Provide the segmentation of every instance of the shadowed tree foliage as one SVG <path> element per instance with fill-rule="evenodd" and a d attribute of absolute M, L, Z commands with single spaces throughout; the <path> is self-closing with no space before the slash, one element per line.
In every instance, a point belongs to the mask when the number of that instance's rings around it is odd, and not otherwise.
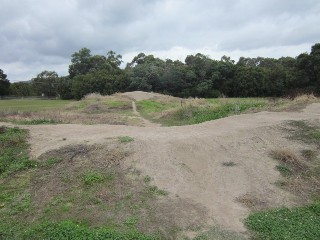
<path fill-rule="evenodd" d="M 23 97 L 36 95 L 35 94 L 33 90 L 33 87 L 31 83 L 32 82 L 15 82 L 17 83 L 12 83 L 10 87 L 10 94 L 16 96 Z"/>
<path fill-rule="evenodd" d="M 1 98 L 5 95 L 9 94 L 10 88 L 10 83 L 8 79 L 7 80 L 7 75 L 5 74 L 4 73 L 2 69 L 0 69 L 0 96 Z"/>

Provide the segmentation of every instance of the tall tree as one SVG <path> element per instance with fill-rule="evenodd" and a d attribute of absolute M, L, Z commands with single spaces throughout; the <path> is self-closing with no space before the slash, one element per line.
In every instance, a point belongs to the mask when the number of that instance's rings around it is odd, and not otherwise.
<path fill-rule="evenodd" d="M 33 78 L 31 82 L 34 90 L 37 95 L 43 95 L 48 97 L 52 97 L 57 95 L 58 75 L 55 71 L 44 71 L 39 74 L 38 74 L 36 78 Z"/>
<path fill-rule="evenodd" d="M 72 53 L 71 64 L 69 67 L 69 74 L 71 78 L 76 77 L 74 76 L 85 74 L 89 72 L 91 67 L 90 59 L 91 57 L 91 53 L 90 49 L 86 48 L 83 48 L 73 54 Z"/>

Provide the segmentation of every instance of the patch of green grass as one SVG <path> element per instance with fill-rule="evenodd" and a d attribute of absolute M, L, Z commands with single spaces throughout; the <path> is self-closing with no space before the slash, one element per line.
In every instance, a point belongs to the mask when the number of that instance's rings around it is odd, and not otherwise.
<path fill-rule="evenodd" d="M 35 112 L 60 108 L 66 105 L 67 104 L 73 102 L 69 100 L 52 100 L 32 99 L 16 99 L 14 100 L 0 100 L 0 112 L 30 112 Z"/>
<path fill-rule="evenodd" d="M 37 163 L 35 161 L 31 161 L 28 156 L 28 151 L 29 145 L 27 142 L 27 138 L 28 134 L 27 130 L 16 128 L 3 128 L 5 129 L 3 133 L 0 133 L 0 177 L 5 176 L 17 171 L 22 170 L 34 167 Z"/>
<path fill-rule="evenodd" d="M 89 185 L 93 185 L 93 184 L 101 182 L 105 180 L 105 177 L 100 173 L 92 171 L 90 171 L 86 173 L 83 176 L 83 180 L 84 184 Z"/>
<path fill-rule="evenodd" d="M 23 125 L 33 125 L 50 124 L 58 124 L 63 122 L 59 121 L 58 121 L 50 119 L 34 119 L 32 120 L 24 120 L 14 121 L 10 121 L 12 122 Z"/>
<path fill-rule="evenodd" d="M 15 197 L 12 204 L 10 206 L 10 214 L 13 215 L 23 212 L 28 211 L 31 206 L 31 195 L 28 193 L 23 193 Z"/>
<path fill-rule="evenodd" d="M 50 167 L 63 161 L 63 159 L 61 158 L 50 158 L 48 159 L 42 163 L 41 162 L 40 166 L 45 167 Z"/>
<path fill-rule="evenodd" d="M 163 119 L 166 125 L 185 125 L 202 123 L 202 122 L 214 120 L 226 117 L 230 115 L 235 114 L 246 111 L 251 108 L 261 108 L 265 105 L 263 103 L 257 102 L 248 103 L 244 102 L 246 103 L 241 103 L 237 104 L 229 103 L 224 104 L 215 106 L 210 105 L 206 106 L 192 106 L 192 105 L 178 109 L 177 111 L 172 114 L 167 116 L 167 119 Z"/>
<path fill-rule="evenodd" d="M 277 165 L 276 168 L 281 174 L 282 175 L 286 177 L 290 176 L 292 175 L 292 171 L 285 165 Z"/>
<path fill-rule="evenodd" d="M 147 240 L 151 240 L 160 239 L 156 236 L 143 234 L 133 229 L 126 232 L 122 232 L 116 231 L 111 228 L 93 228 L 86 225 L 67 220 L 57 222 L 47 222 L 35 224 L 31 226 L 26 227 L 19 225 L 16 226 L 0 224 L 0 239 L 17 239 L 38 240 L 42 239 L 61 240 L 71 240 L 86 239 L 90 240 L 101 239 L 108 239 L 112 240 L 121 239 L 128 239 Z"/>
<path fill-rule="evenodd" d="M 150 194 L 158 196 L 165 196 L 169 194 L 167 191 L 160 189 L 156 186 L 148 186 L 147 189 Z"/>
<path fill-rule="evenodd" d="M 128 217 L 124 222 L 124 225 L 130 228 L 135 228 L 138 223 L 138 217 L 134 216 L 132 216 Z"/>
<path fill-rule="evenodd" d="M 177 104 L 179 103 L 167 102 L 160 102 L 152 100 L 142 100 L 137 102 L 137 108 L 138 110 L 143 116 L 157 112 L 160 112 L 180 106 Z"/>
<path fill-rule="evenodd" d="M 259 212 L 251 214 L 245 221 L 246 226 L 250 229 L 254 231 L 257 239 L 270 240 L 282 239 L 299 240 L 303 240 L 320 239 L 320 203 L 316 203 L 304 207 L 292 208 L 293 209 L 283 208 L 266 211 Z"/>
<path fill-rule="evenodd" d="M 119 142 L 122 143 L 128 143 L 134 141 L 134 138 L 133 138 L 129 136 L 121 136 L 119 137 L 118 138 Z"/>
<path fill-rule="evenodd" d="M 207 99 L 203 100 L 199 100 L 194 102 L 186 100 L 186 104 L 181 107 L 178 102 L 172 103 L 165 103 L 148 100 L 140 101 L 138 103 L 138 108 L 142 115 L 147 118 L 163 124 L 167 126 L 172 126 L 196 124 L 229 116 L 229 115 L 238 114 L 245 111 L 249 109 L 261 109 L 267 105 L 267 100 L 263 99 Z M 170 109 L 171 111 L 166 114 L 160 115 L 165 111 Z"/>

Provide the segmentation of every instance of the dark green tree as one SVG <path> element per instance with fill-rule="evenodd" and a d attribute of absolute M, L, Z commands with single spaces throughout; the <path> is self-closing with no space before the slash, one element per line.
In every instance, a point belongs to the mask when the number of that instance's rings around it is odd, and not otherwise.
<path fill-rule="evenodd" d="M 60 97 L 62 99 L 72 99 L 75 97 L 72 94 L 72 82 L 74 81 L 67 76 L 64 77 L 60 77 L 57 82 L 57 93 Z"/>
<path fill-rule="evenodd" d="M 0 69 L 0 96 L 1 98 L 5 95 L 9 94 L 10 88 L 10 83 L 8 79 L 7 80 L 7 75 L 5 74 L 4 73 L 2 69 Z"/>
<path fill-rule="evenodd" d="M 12 95 L 21 97 L 32 96 L 34 95 L 33 88 L 31 82 L 14 82 L 16 83 L 12 83 L 10 87 L 10 94 Z"/>

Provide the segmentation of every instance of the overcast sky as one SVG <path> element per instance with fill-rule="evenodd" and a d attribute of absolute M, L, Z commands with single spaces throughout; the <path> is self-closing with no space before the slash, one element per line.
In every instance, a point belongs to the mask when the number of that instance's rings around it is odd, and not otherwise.
<path fill-rule="evenodd" d="M 314 0 L 0 0 L 1 11 L 0 18 L 0 67 L 12 82 L 20 80 L 29 80 L 44 70 L 54 70 L 60 75 L 67 75 L 72 53 L 84 47 L 91 49 L 92 53 L 106 55 L 107 50 L 112 50 L 123 56 L 124 62 L 129 62 L 139 53 L 153 54 L 157 57 L 184 60 L 187 55 L 199 52 L 218 60 L 224 55 L 230 56 L 236 61 L 240 56 L 251 57 L 261 56 L 266 57 L 296 56 L 303 52 L 309 52 L 312 45 L 320 41 L 320 0 Z"/>

